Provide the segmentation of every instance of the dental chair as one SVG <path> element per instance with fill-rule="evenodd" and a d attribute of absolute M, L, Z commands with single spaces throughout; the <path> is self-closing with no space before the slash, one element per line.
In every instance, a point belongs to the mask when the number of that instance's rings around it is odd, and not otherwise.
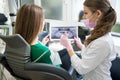
<path fill-rule="evenodd" d="M 74 77 L 75 73 L 74 74 L 74 69 L 71 67 L 68 72 L 65 69 L 57 67 L 53 65 L 42 63 L 35 63 L 31 62 L 30 55 L 30 45 L 18 34 L 13 34 L 15 35 L 7 36 L 0 35 L 0 37 L 6 44 L 6 48 L 4 54 L 0 54 L 0 64 L 2 64 L 10 73 L 10 74 L 16 78 L 16 80 L 76 80 L 76 77 Z"/>

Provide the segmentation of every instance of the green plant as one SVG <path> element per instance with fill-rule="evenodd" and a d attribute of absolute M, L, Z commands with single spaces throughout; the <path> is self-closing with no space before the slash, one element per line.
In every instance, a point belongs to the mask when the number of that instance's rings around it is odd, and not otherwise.
<path fill-rule="evenodd" d="M 120 23 L 116 23 L 112 29 L 112 32 L 115 32 L 120 33 Z"/>

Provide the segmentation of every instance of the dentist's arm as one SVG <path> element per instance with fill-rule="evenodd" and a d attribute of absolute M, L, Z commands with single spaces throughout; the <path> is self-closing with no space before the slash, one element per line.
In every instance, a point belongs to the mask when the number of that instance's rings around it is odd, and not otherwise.
<path fill-rule="evenodd" d="M 62 35 L 60 39 L 60 43 L 65 47 L 66 47 L 67 50 L 70 56 L 70 57 L 74 55 L 74 51 L 72 47 L 72 46 L 68 40 L 68 38 L 66 34 Z"/>

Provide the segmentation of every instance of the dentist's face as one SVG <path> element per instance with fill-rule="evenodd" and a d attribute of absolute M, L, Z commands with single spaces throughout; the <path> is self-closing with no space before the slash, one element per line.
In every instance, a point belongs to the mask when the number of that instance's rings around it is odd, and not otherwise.
<path fill-rule="evenodd" d="M 96 12 L 92 12 L 89 7 L 85 6 L 84 7 L 84 12 L 83 19 L 89 19 L 90 22 L 96 22 L 97 16 L 96 17 Z"/>

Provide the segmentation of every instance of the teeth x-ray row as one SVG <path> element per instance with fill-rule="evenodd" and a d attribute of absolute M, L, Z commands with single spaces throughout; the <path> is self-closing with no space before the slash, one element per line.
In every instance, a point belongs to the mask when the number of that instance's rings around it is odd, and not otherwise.
<path fill-rule="evenodd" d="M 50 33 L 51 31 L 50 35 L 51 39 L 59 40 L 62 34 L 67 33 L 68 38 L 71 39 L 75 39 L 73 38 L 78 36 L 77 35 L 78 31 L 76 26 L 64 26 L 60 27 L 51 27 Z"/>

